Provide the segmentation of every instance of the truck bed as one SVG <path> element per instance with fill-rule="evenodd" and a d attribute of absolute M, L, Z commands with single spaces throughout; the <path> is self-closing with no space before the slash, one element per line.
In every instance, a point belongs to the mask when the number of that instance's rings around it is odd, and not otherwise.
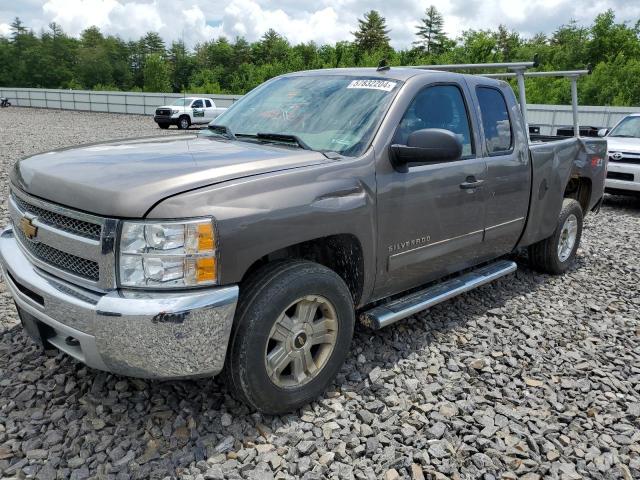
<path fill-rule="evenodd" d="M 606 140 L 599 138 L 588 138 L 535 136 L 530 146 L 530 153 L 532 173 L 530 209 L 525 230 L 518 246 L 528 246 L 550 236 L 554 230 L 562 204 L 562 199 L 567 196 L 565 186 L 571 185 L 570 180 L 574 177 L 581 190 L 579 194 L 585 215 L 598 206 L 601 200 L 606 174 Z"/>

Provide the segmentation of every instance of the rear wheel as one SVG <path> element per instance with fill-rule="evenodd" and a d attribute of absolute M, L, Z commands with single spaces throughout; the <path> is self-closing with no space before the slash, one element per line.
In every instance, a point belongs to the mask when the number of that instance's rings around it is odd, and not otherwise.
<path fill-rule="evenodd" d="M 574 199 L 564 199 L 563 204 L 554 233 L 548 238 L 529 247 L 529 257 L 531 266 L 536 269 L 551 274 L 560 274 L 565 272 L 573 262 L 581 239 L 583 224 L 583 215 L 581 205 Z"/>
<path fill-rule="evenodd" d="M 178 120 L 178 128 L 181 129 L 188 129 L 191 123 L 189 117 L 185 115 L 182 115 Z"/>
<path fill-rule="evenodd" d="M 308 403 L 322 393 L 338 373 L 349 351 L 355 319 L 352 297 L 344 281 L 334 272 L 321 265 L 304 261 L 285 261 L 268 265 L 256 273 L 241 289 L 241 295 L 225 367 L 227 384 L 235 397 L 262 412 L 273 414 L 289 412 Z"/>

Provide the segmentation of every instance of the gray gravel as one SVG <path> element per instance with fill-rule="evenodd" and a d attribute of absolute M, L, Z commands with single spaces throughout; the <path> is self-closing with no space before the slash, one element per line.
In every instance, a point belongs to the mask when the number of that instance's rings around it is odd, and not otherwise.
<path fill-rule="evenodd" d="M 378 333 L 358 326 L 352 352 L 335 385 L 320 399 L 297 413 L 281 417 L 254 415 L 230 398 L 219 380 L 162 383 L 128 379 L 91 370 L 61 354 L 42 355 L 16 324 L 16 312 L 6 291 L 0 297 L 0 469 L 5 476 L 71 479 L 183 478 L 196 480 L 231 478 L 386 478 L 580 479 L 640 479 L 640 280 L 640 200 L 609 196 L 600 215 L 589 217 L 577 264 L 565 277 L 540 276 L 523 265 L 515 275 L 465 295 Z M 148 118 L 9 109 L 0 111 L 4 191 L 8 167 L 23 154 L 84 141 L 159 132 Z"/>

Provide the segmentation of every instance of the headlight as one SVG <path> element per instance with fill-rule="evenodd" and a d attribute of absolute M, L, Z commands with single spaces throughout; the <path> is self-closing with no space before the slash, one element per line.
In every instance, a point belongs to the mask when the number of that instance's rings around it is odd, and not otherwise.
<path fill-rule="evenodd" d="M 119 286 L 128 287 L 163 288 L 197 286 L 215 284 L 217 280 L 216 243 L 212 219 L 177 222 L 141 222 L 125 221 L 122 226 L 119 253 Z"/>
<path fill-rule="evenodd" d="M 172 115 L 178 114 L 181 111 L 177 109 L 172 109 L 172 111 L 171 109 Z"/>

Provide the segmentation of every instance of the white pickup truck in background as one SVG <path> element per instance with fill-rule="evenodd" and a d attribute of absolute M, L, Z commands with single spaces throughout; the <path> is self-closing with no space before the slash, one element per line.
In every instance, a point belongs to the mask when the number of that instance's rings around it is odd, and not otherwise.
<path fill-rule="evenodd" d="M 609 161 L 605 189 L 610 194 L 640 195 L 640 114 L 631 114 L 620 121 L 610 132 L 602 128 L 597 134 L 607 139 Z"/>
<path fill-rule="evenodd" d="M 197 124 L 207 124 L 213 120 L 227 109 L 225 108 L 216 107 L 215 103 L 212 99 L 203 97 L 186 97 L 178 99 L 170 105 L 162 106 L 157 108 L 154 116 L 154 120 L 160 128 L 165 129 L 172 125 L 177 125 L 179 129 L 187 129 L 190 125 Z"/>

